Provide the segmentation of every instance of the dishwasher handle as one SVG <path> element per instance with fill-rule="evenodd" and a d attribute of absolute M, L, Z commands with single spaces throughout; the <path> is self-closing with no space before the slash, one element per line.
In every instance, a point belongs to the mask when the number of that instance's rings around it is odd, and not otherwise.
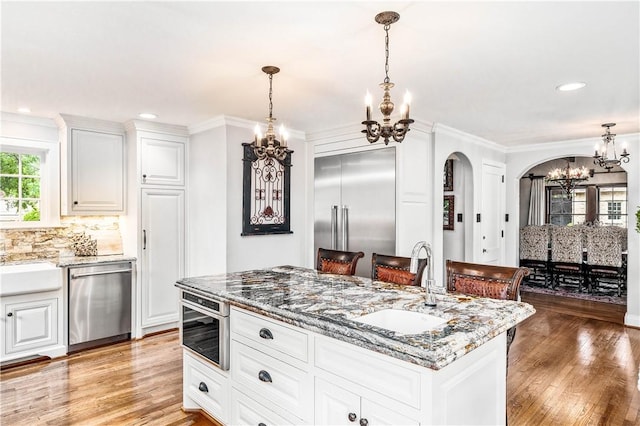
<path fill-rule="evenodd" d="M 84 273 L 76 273 L 78 274 L 72 273 L 70 278 L 74 279 L 84 277 L 110 274 L 123 273 L 132 272 L 132 268 L 129 268 L 125 269 L 117 269 L 104 271 L 100 271 Z"/>

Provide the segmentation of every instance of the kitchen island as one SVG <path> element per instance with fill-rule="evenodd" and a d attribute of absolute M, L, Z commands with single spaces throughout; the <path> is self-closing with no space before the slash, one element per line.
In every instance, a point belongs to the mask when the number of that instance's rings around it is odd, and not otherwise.
<path fill-rule="evenodd" d="M 531 306 L 523 303 L 447 294 L 436 295 L 437 307 L 425 307 L 423 289 L 373 281 L 362 277 L 325 274 L 306 268 L 283 266 L 268 269 L 182 279 L 176 284 L 181 289 L 197 295 L 212 297 L 230 304 L 230 368 L 228 372 L 213 367 L 192 351 L 185 349 L 184 409 L 203 409 L 222 423 L 353 424 L 497 424 L 505 422 L 506 380 L 506 331 L 536 312 Z M 442 319 L 442 323 L 416 333 L 399 332 L 361 322 L 366 315 L 383 310 L 406 311 L 425 314 Z"/>

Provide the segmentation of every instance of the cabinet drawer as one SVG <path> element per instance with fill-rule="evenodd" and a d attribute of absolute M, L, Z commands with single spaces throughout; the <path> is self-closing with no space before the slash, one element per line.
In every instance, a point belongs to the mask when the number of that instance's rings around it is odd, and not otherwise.
<path fill-rule="evenodd" d="M 419 372 L 403 367 L 387 359 L 383 355 L 359 348 L 349 344 L 325 337 L 316 337 L 315 342 L 315 365 L 319 368 L 376 392 L 386 397 L 391 398 L 415 408 L 420 409 L 420 402 L 421 378 Z"/>
<path fill-rule="evenodd" d="M 304 362 L 308 361 L 308 336 L 304 331 L 298 330 L 285 324 L 270 320 L 239 310 L 233 309 L 231 317 L 231 332 L 249 339 L 259 344 L 260 349 L 270 348 Z"/>
<path fill-rule="evenodd" d="M 210 415 L 223 422 L 227 422 L 228 398 L 228 377 L 218 371 L 213 367 L 206 364 L 185 350 L 183 353 L 183 366 L 184 370 L 183 374 L 184 380 L 183 385 L 185 394 L 203 408 Z"/>
<path fill-rule="evenodd" d="M 234 388 L 232 391 L 231 402 L 231 424 L 236 425 L 263 425 L 267 426 L 282 425 L 300 425 L 305 424 L 300 419 L 290 418 L 285 418 L 275 413 L 271 410 L 260 404 Z"/>
<path fill-rule="evenodd" d="M 281 407 L 296 416 L 305 419 L 308 413 L 312 413 L 313 391 L 313 379 L 310 373 L 283 362 L 235 340 L 231 340 L 231 376 L 234 384 L 241 390 L 250 395 L 257 395 L 259 399 L 264 399 Z"/>

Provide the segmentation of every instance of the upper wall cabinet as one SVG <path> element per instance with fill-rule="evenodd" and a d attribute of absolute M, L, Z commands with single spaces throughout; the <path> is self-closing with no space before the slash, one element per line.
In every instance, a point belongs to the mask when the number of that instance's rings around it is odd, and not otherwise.
<path fill-rule="evenodd" d="M 116 215 L 125 213 L 126 174 L 125 159 L 125 143 L 124 128 L 121 124 L 61 114 L 58 118 L 61 143 L 61 215 Z"/>
<path fill-rule="evenodd" d="M 185 150 L 186 138 L 180 136 L 170 135 L 150 135 L 148 136 L 143 134 L 140 138 L 140 144 L 141 152 L 140 159 L 141 183 L 144 185 L 169 185 L 184 186 L 185 182 Z"/>

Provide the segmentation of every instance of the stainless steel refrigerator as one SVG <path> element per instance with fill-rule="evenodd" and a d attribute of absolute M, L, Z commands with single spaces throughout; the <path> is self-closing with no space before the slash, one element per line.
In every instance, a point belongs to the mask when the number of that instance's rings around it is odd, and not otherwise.
<path fill-rule="evenodd" d="M 316 158 L 315 163 L 315 219 L 314 228 L 315 254 L 320 247 L 329 249 L 365 252 L 365 257 L 358 262 L 356 275 L 369 277 L 371 273 L 371 254 L 375 252 L 380 254 L 395 255 L 395 184 L 396 180 L 395 165 L 395 147 Z"/>

